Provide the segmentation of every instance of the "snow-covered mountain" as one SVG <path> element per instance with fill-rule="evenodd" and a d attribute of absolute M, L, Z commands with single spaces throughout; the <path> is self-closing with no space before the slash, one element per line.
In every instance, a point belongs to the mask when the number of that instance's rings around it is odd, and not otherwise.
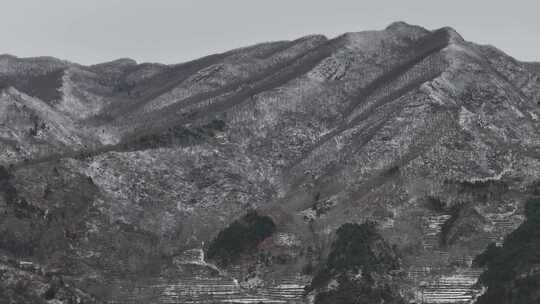
<path fill-rule="evenodd" d="M 466 41 L 452 28 L 429 30 L 397 21 L 384 30 L 349 33 L 330 39 L 317 35 L 294 40 L 264 43 L 175 65 L 143 63 L 122 59 L 89 67 L 52 58 L 19 58 L 9 55 L 0 56 L 0 177 L 0 253 L 2 257 L 0 291 L 16 302 L 33 301 L 137 303 L 305 303 L 337 303 L 331 293 L 348 283 L 373 298 L 388 294 L 385 304 L 415 300 L 420 303 L 469 303 L 483 291 L 475 282 L 483 269 L 474 267 L 472 261 L 492 242 L 499 244 L 524 221 L 524 203 L 540 193 L 540 73 L 534 72 L 537 65 L 519 62 L 495 48 Z M 391 264 L 366 271 L 364 262 L 355 261 L 352 269 L 332 268 L 339 259 L 336 247 L 366 241 L 366 258 Z M 362 231 L 364 222 L 374 223 L 374 237 L 352 239 L 346 231 Z M 271 220 L 274 228 L 260 235 L 258 218 Z M 235 239 L 240 237 L 246 246 L 214 249 Z M 203 255 L 208 249 L 227 255 L 227 260 Z M 328 273 L 322 284 L 314 284 L 313 278 L 321 278 L 321 271 Z M 353 229 L 344 223 L 360 224 Z"/>

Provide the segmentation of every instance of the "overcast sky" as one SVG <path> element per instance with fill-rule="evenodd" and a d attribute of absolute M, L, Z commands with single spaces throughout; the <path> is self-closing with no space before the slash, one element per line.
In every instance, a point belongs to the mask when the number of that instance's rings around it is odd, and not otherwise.
<path fill-rule="evenodd" d="M 265 41 L 293 39 L 308 34 L 320 33 L 333 37 L 344 32 L 381 29 L 394 21 L 401 20 L 431 29 L 448 25 L 457 29 L 467 40 L 494 45 L 520 60 L 540 61 L 540 0 L 443 0 L 409 0 L 405 1 L 365 0 L 265 0 L 46 0 L 0 0 L 1 7 L 0 30 L 1 38 L 0 53 L 8 53 L 22 57 L 44 55 L 49 55 L 85 64 L 91 64 L 128 56 L 139 61 L 176 63 L 210 54 Z"/>

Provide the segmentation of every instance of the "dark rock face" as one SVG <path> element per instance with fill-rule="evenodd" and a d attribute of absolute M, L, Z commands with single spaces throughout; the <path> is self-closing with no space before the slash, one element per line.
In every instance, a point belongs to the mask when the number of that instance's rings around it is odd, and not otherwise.
<path fill-rule="evenodd" d="M 28 296 L 68 303 L 61 290 L 92 301 L 155 303 L 186 302 L 207 303 L 259 301 L 300 303 L 313 300 L 339 301 L 321 288 L 304 297 L 304 289 L 328 262 L 339 264 L 344 253 L 347 268 L 330 271 L 332 290 L 349 289 L 388 301 L 467 303 L 482 293 L 476 282 L 483 269 L 472 267 L 472 260 L 491 243 L 501 244 L 505 237 L 523 223 L 524 203 L 539 194 L 540 158 L 540 76 L 531 64 L 521 63 L 493 47 L 466 42 L 454 29 L 444 28 L 432 31 L 398 21 L 384 30 L 344 34 L 332 39 L 316 35 L 293 40 L 259 44 L 175 65 L 137 63 L 127 58 L 88 67 L 52 58 L 22 58 L 0 55 L 0 256 L 15 263 L 0 262 L 0 276 L 9 275 L 11 282 L 0 281 L 0 291 L 14 297 L 17 282 L 29 283 Z M 399 258 L 399 270 L 372 270 L 370 276 L 351 277 L 350 273 L 366 267 L 360 260 L 349 263 L 347 250 L 369 254 L 379 247 Z M 370 239 L 345 238 L 343 250 L 333 250 L 332 245 L 344 230 L 366 222 L 376 222 L 376 236 Z M 267 218 L 273 222 L 260 235 L 249 232 Z M 42 270 L 39 275 L 20 268 L 19 262 L 28 262 Z M 240 231 L 240 240 L 228 237 L 231 227 Z M 257 212 L 252 221 L 243 218 L 249 209 Z M 391 257 L 382 264 L 395 265 Z"/>

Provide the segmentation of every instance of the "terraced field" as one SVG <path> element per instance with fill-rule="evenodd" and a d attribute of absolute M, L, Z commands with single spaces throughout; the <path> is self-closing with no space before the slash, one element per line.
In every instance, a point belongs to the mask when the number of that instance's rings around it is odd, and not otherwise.
<path fill-rule="evenodd" d="M 293 278 L 289 280 L 282 280 L 273 284 L 254 290 L 248 290 L 241 288 L 237 281 L 227 278 L 208 278 L 194 277 L 192 278 L 184 278 L 175 282 L 164 282 L 163 280 L 157 279 L 145 282 L 138 286 L 133 286 L 116 295 L 118 299 L 108 302 L 111 304 L 137 304 L 141 303 L 172 304 L 179 303 L 186 304 L 190 303 L 197 304 L 242 303 L 267 303 L 271 304 L 286 303 L 302 303 L 303 299 L 304 287 L 305 280 L 298 280 Z M 123 280 L 119 283 L 123 284 Z"/>

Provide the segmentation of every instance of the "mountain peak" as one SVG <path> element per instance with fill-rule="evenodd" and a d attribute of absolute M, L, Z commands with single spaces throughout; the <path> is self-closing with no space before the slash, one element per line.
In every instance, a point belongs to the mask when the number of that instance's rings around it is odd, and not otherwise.
<path fill-rule="evenodd" d="M 392 31 L 398 31 L 403 32 L 407 31 L 412 32 L 422 32 L 426 33 L 429 31 L 424 28 L 420 26 L 410 24 L 403 21 L 397 21 L 392 23 L 385 28 L 385 30 Z"/>
<path fill-rule="evenodd" d="M 461 43 L 465 42 L 464 38 L 453 28 L 448 26 L 435 30 L 438 31 L 443 32 L 447 35 L 449 43 Z"/>
<path fill-rule="evenodd" d="M 417 25 L 413 25 L 403 21 L 397 21 L 392 23 L 385 28 L 386 31 L 402 33 L 402 34 L 406 33 L 419 34 L 426 34 L 430 32 L 423 27 Z M 465 41 L 461 35 L 453 28 L 449 26 L 446 26 L 433 31 L 436 32 L 444 32 L 447 36 L 450 43 L 461 43 Z"/>
<path fill-rule="evenodd" d="M 6 54 L 0 54 L 0 59 L 15 59 L 18 57 L 10 54 L 4 53 Z"/>
<path fill-rule="evenodd" d="M 113 66 L 120 67 L 133 66 L 138 64 L 136 60 L 129 58 L 120 58 L 114 60 L 96 64 L 92 66 L 95 67 Z"/>

